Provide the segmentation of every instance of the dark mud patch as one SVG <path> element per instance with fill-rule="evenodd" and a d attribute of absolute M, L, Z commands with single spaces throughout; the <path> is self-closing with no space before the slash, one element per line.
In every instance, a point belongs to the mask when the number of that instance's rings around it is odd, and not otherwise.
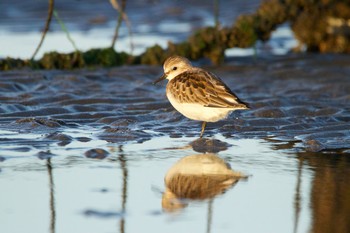
<path fill-rule="evenodd" d="M 56 132 L 51 134 L 50 134 L 45 137 L 45 138 L 53 140 L 58 141 L 58 145 L 60 146 L 64 146 L 67 145 L 72 142 L 73 138 L 71 136 L 61 133 Z"/>
<path fill-rule="evenodd" d="M 104 211 L 89 209 L 83 212 L 84 215 L 88 217 L 103 218 L 120 218 L 124 217 L 125 214 L 122 212 L 118 212 Z"/>
<path fill-rule="evenodd" d="M 109 154 L 109 152 L 103 149 L 99 148 L 94 148 L 96 149 L 91 149 L 85 152 L 85 157 L 95 159 L 105 159 Z"/>
<path fill-rule="evenodd" d="M 117 143 L 132 141 L 137 141 L 135 142 L 141 143 L 147 140 L 151 139 L 152 135 L 141 130 L 135 130 L 125 127 L 106 127 L 102 133 L 97 136 L 99 139 L 104 140 L 108 142 Z"/>
<path fill-rule="evenodd" d="M 61 127 L 65 125 L 64 121 L 60 120 L 53 119 L 47 118 L 21 118 L 23 119 L 16 120 L 13 124 L 14 127 L 17 127 L 22 129 L 27 128 L 25 129 L 43 128 L 57 128 Z"/>
<path fill-rule="evenodd" d="M 199 137 L 200 123 L 186 119 L 172 108 L 165 96 L 165 83 L 158 85 L 151 84 L 162 72 L 161 67 L 135 66 L 96 70 L 58 71 L 20 71 L 4 72 L 0 74 L 1 99 L 0 114 L 0 129 L 23 133 L 39 133 L 47 136 L 32 139 L 8 138 L 2 134 L 0 143 L 13 144 L 22 147 L 28 145 L 39 147 L 45 143 L 57 143 L 61 146 L 66 146 L 75 141 L 83 142 L 98 139 L 113 143 L 143 142 L 156 136 L 167 135 L 171 137 Z M 301 141 L 295 147 L 310 151 L 350 149 L 350 130 L 349 126 L 350 114 L 349 96 L 350 84 L 350 68 L 344 61 L 350 58 L 344 55 L 290 55 L 285 57 L 243 58 L 228 61 L 223 67 L 206 67 L 223 79 L 240 98 L 250 104 L 251 110 L 235 112 L 227 119 L 216 123 L 209 123 L 205 134 L 207 138 L 221 132 L 225 137 L 244 138 L 257 138 L 282 139 L 287 142 Z M 86 131 L 83 127 L 90 127 L 84 136 L 64 133 L 75 129 Z M 94 129 L 87 137 L 89 129 Z M 332 61 L 325 64 L 325 60 Z"/>
<path fill-rule="evenodd" d="M 51 158 L 57 155 L 54 154 L 50 152 L 52 151 L 41 151 L 36 154 L 36 155 L 39 159 L 44 160 L 50 159 Z"/>
<path fill-rule="evenodd" d="M 190 143 L 190 145 L 194 151 L 201 153 L 217 153 L 221 151 L 227 150 L 227 148 L 231 146 L 230 144 L 223 142 L 219 140 L 213 139 L 213 140 L 205 138 L 200 138 Z"/>

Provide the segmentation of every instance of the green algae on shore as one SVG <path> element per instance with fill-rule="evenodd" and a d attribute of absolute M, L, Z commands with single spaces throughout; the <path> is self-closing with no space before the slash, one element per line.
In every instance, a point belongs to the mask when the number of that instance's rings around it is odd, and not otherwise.
<path fill-rule="evenodd" d="M 251 14 L 242 15 L 238 17 L 233 25 L 229 27 L 207 27 L 197 30 L 185 41 L 178 43 L 169 42 L 167 48 L 163 48 L 158 45 L 151 46 L 141 55 L 135 56 L 122 52 L 116 52 L 112 47 L 108 48 L 92 49 L 85 52 L 62 53 L 54 52 L 46 53 L 40 60 L 25 60 L 10 58 L 0 59 L 0 70 L 7 70 L 28 67 L 36 69 L 71 69 L 76 68 L 101 66 L 106 67 L 116 66 L 124 64 L 152 64 L 150 65 L 162 64 L 166 57 L 176 54 L 187 57 L 192 60 L 196 60 L 202 58 L 209 58 L 215 65 L 223 62 L 225 50 L 229 48 L 244 48 L 253 47 L 258 40 L 263 41 L 269 40 L 272 32 L 280 25 L 284 23 L 289 23 L 300 45 L 294 51 L 305 51 L 325 53 L 350 53 L 350 2 L 343 0 L 332 0 L 319 2 L 303 0 L 270 0 L 263 1 L 255 13 Z"/>

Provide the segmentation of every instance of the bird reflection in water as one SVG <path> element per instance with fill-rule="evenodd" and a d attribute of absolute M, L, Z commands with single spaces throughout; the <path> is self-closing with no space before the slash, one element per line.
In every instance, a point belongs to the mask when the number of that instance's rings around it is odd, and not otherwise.
<path fill-rule="evenodd" d="M 168 212 L 172 212 L 186 207 L 191 200 L 212 200 L 214 197 L 223 193 L 227 190 L 232 187 L 241 179 L 247 177 L 239 172 L 232 170 L 228 164 L 221 158 L 212 152 L 218 152 L 222 150 L 226 150 L 229 145 L 218 140 L 202 139 L 198 139 L 190 144 L 194 150 L 208 153 L 185 156 L 172 166 L 168 171 L 165 177 L 165 184 L 166 188 L 162 198 L 162 209 Z"/>

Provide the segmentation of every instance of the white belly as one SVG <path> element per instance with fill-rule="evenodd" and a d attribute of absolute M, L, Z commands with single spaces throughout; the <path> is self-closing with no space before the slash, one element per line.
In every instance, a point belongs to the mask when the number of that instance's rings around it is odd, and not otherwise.
<path fill-rule="evenodd" d="M 194 120 L 209 122 L 214 122 L 218 121 L 227 117 L 230 112 L 234 110 L 235 109 L 219 108 L 205 107 L 199 104 L 187 103 L 180 103 L 173 98 L 171 94 L 167 94 L 168 99 L 174 108 L 179 112 L 188 118 Z"/>

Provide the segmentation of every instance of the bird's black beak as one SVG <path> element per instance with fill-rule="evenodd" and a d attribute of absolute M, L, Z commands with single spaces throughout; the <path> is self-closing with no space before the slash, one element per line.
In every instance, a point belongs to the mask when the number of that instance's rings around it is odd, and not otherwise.
<path fill-rule="evenodd" d="M 155 84 L 165 79 L 166 79 L 167 75 L 164 73 L 160 78 L 153 82 L 153 84 Z"/>

